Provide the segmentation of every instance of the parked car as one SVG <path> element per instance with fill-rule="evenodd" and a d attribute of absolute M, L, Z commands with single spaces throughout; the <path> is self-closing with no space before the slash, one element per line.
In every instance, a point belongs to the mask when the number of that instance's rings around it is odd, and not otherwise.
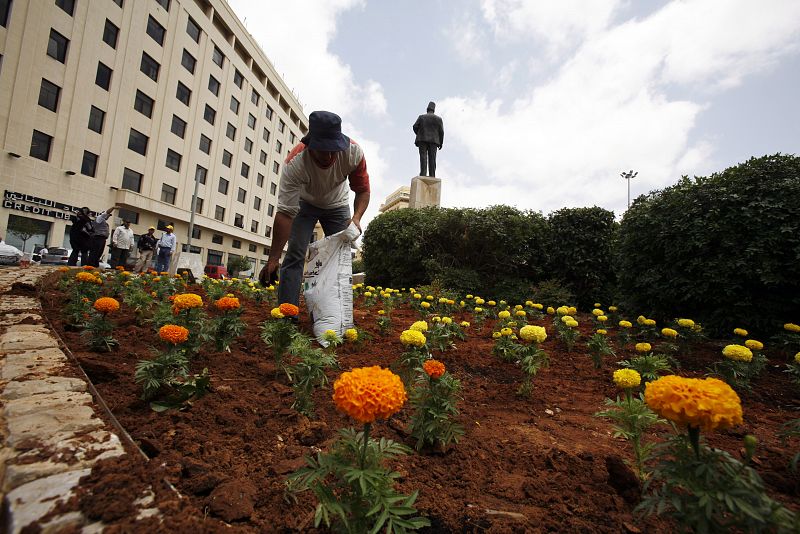
<path fill-rule="evenodd" d="M 23 254 L 20 250 L 13 246 L 5 243 L 0 243 L 0 265 L 18 265 L 20 260 L 23 256 Z"/>
<path fill-rule="evenodd" d="M 48 264 L 67 265 L 71 251 L 62 247 L 47 247 L 47 254 L 42 255 L 40 260 L 41 264 Z"/>
<path fill-rule="evenodd" d="M 226 267 L 221 265 L 206 265 L 204 269 L 204 273 L 210 278 L 220 279 L 224 279 L 228 278 L 228 273 Z"/>

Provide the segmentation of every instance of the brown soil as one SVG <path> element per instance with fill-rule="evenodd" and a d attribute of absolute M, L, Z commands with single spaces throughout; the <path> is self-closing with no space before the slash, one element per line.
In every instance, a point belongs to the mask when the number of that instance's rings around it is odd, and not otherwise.
<path fill-rule="evenodd" d="M 148 357 L 156 336 L 150 328 L 137 326 L 125 306 L 116 317 L 119 349 L 110 355 L 87 352 L 79 333 L 65 329 L 57 310 L 64 297 L 50 283 L 42 294 L 46 312 L 117 418 L 151 460 L 146 461 L 130 454 L 127 460 L 102 461 L 85 482 L 81 497 L 74 503 L 91 517 L 112 523 L 114 531 L 216 532 L 226 523 L 235 527 L 225 532 L 309 531 L 313 525 L 314 500 L 306 494 L 296 504 L 285 499 L 285 477 L 303 464 L 303 457 L 329 446 L 338 429 L 354 423 L 334 409 L 330 388 L 316 392 L 317 417 L 311 421 L 291 410 L 292 394 L 284 376 L 277 379 L 271 352 L 259 338 L 259 325 L 269 313 L 267 307 L 246 302 L 247 331 L 229 353 L 205 351 L 192 365 L 197 371 L 207 366 L 212 374 L 212 392 L 182 411 L 155 413 L 139 398 L 141 391 L 132 379 L 136 360 Z M 459 405 L 466 434 L 460 443 L 447 451 L 403 456 L 392 466 L 402 474 L 398 486 L 402 492 L 420 491 L 417 509 L 432 522 L 429 532 L 639 532 L 671 529 L 658 519 L 638 520 L 631 512 L 638 501 L 637 481 L 622 460 L 632 457 L 626 442 L 612 438 L 610 423 L 593 416 L 606 398 L 617 394 L 609 376 L 616 360 L 631 356 L 632 346 L 607 359 L 604 370 L 595 370 L 585 348 L 580 345 L 569 355 L 552 333 L 543 345 L 552 363 L 535 378 L 533 396 L 526 400 L 516 395 L 522 371 L 492 355 L 491 324 L 478 328 L 470 327 L 466 341 L 457 341 L 457 349 L 436 355 L 462 383 L 464 400 Z M 798 444 L 783 445 L 778 436 L 782 424 L 798 416 L 799 394 L 780 367 L 772 364 L 743 400 L 745 425 L 708 437 L 711 444 L 739 456 L 742 436 L 751 432 L 760 440 L 756 465 L 773 496 L 785 503 L 800 502 L 800 477 L 786 468 Z M 342 370 L 367 365 L 389 366 L 402 351 L 398 333 L 418 318 L 409 309 L 395 309 L 393 333 L 385 338 L 378 333 L 374 312 L 358 303 L 355 312 L 356 325 L 374 335 L 370 341 L 337 349 Z M 682 362 L 681 374 L 698 375 L 719 355 L 719 344 L 708 343 Z M 375 424 L 373 434 L 413 445 L 406 432 L 408 408 L 387 424 Z M 136 523 L 133 502 L 150 487 L 165 521 L 150 519 Z M 653 432 L 649 439 L 665 438 L 670 431 L 665 426 Z M 591 330 L 589 317 L 580 317 L 583 337 Z M 301 330 L 310 331 L 308 318 L 301 319 Z M 537 322 L 552 331 L 549 318 Z M 173 484 L 182 497 L 169 490 L 168 483 Z"/>

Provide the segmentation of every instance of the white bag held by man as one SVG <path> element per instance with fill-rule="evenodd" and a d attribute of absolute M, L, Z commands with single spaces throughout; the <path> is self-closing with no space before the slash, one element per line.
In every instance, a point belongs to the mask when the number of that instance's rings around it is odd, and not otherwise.
<path fill-rule="evenodd" d="M 303 283 L 305 303 L 312 317 L 314 335 L 323 347 L 329 344 L 322 338 L 326 330 L 334 330 L 341 338 L 345 330 L 353 327 L 352 268 L 351 243 L 361 234 L 357 226 L 351 223 L 347 229 L 312 243 L 308 247 Z"/>

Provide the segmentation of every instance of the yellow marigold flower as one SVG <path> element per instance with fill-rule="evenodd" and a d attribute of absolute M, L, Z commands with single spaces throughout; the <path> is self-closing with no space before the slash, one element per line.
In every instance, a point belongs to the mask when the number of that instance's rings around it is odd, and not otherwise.
<path fill-rule="evenodd" d="M 337 409 L 361 423 L 371 423 L 378 419 L 385 419 L 398 412 L 408 398 L 404 386 L 400 377 L 389 370 L 375 366 L 354 369 L 344 373 L 335 381 L 333 399 Z"/>
<path fill-rule="evenodd" d="M 109 297 L 101 297 L 96 300 L 93 305 L 94 309 L 102 313 L 109 313 L 118 311 L 120 307 L 120 303 L 116 299 Z"/>
<path fill-rule="evenodd" d="M 641 315 L 637 317 L 636 321 L 639 325 L 643 325 L 645 323 L 646 319 L 646 317 L 642 315 Z"/>
<path fill-rule="evenodd" d="M 358 340 L 358 331 L 354 328 L 350 328 L 345 330 L 344 335 L 345 339 L 350 342 L 354 342 Z"/>
<path fill-rule="evenodd" d="M 561 306 L 556 309 L 556 313 L 561 316 L 564 316 L 569 315 L 569 307 L 565 306 Z"/>
<path fill-rule="evenodd" d="M 152 281 L 155 282 L 160 282 L 161 278 L 158 276 L 156 276 L 152 278 Z"/>
<path fill-rule="evenodd" d="M 630 389 L 639 387 L 641 383 L 641 376 L 635 369 L 620 369 L 613 372 L 613 378 L 614 382 L 620 389 Z"/>
<path fill-rule="evenodd" d="M 497 339 L 503 336 L 502 335 L 500 332 L 495 331 L 495 332 L 492 333 L 492 337 L 493 339 Z"/>
<path fill-rule="evenodd" d="M 278 307 L 272 309 L 270 313 L 272 318 L 278 319 L 282 319 L 284 316 Z"/>
<path fill-rule="evenodd" d="M 174 309 L 179 310 L 195 308 L 199 308 L 203 306 L 203 300 L 199 295 L 191 293 L 177 294 L 173 301 L 173 305 Z"/>
<path fill-rule="evenodd" d="M 474 310 L 474 312 L 479 313 L 483 311 L 483 308 L 479 307 L 475 307 Z"/>
<path fill-rule="evenodd" d="M 644 353 L 645 352 L 650 352 L 652 348 L 650 344 L 648 343 L 643 342 L 641 343 L 636 343 L 635 347 L 635 351 Z"/>
<path fill-rule="evenodd" d="M 745 346 L 733 344 L 725 346 L 722 352 L 723 356 L 734 361 L 749 362 L 752 360 L 753 355 L 751 350 Z"/>
<path fill-rule="evenodd" d="M 619 309 L 615 306 L 609 306 L 609 311 L 612 312 L 612 313 L 617 311 Z"/>
<path fill-rule="evenodd" d="M 428 324 L 426 321 L 415 321 L 410 327 L 411 330 L 415 330 L 421 332 L 425 332 L 429 329 Z"/>
<path fill-rule="evenodd" d="M 409 346 L 421 347 L 425 345 L 426 341 L 425 335 L 421 331 L 409 329 L 402 332 L 400 336 L 400 340 L 404 345 Z"/>
<path fill-rule="evenodd" d="M 236 296 L 232 293 L 229 293 L 224 296 L 231 298 L 232 298 Z"/>
<path fill-rule="evenodd" d="M 678 336 L 678 332 L 675 330 L 671 328 L 664 328 L 661 330 L 661 334 L 665 337 L 674 339 Z"/>
<path fill-rule="evenodd" d="M 466 304 L 465 301 L 461 300 L 459 304 L 461 308 L 465 307 Z"/>
<path fill-rule="evenodd" d="M 153 291 L 149 294 L 151 294 L 151 297 L 156 297 L 157 295 L 158 294 L 154 291 Z"/>
<path fill-rule="evenodd" d="M 645 403 L 659 415 L 677 424 L 699 428 L 707 432 L 731 427 L 742 423 L 742 413 L 741 402 L 737 394 L 728 384 L 716 378 L 697 379 L 668 375 L 649 383 L 645 386 Z"/>
<path fill-rule="evenodd" d="M 646 326 L 654 326 L 656 325 L 656 321 L 653 319 L 645 319 L 644 324 Z"/>
<path fill-rule="evenodd" d="M 632 323 L 626 320 L 622 320 L 618 323 L 620 327 L 625 328 L 632 328 Z"/>
<path fill-rule="evenodd" d="M 533 306 L 535 308 L 538 310 L 541 310 L 545 307 L 542 304 L 538 303 L 534 303 Z"/>
<path fill-rule="evenodd" d="M 441 322 L 441 318 L 439 316 L 435 316 L 431 318 L 432 322 L 437 323 Z"/>
<path fill-rule="evenodd" d="M 522 310 L 523 308 L 523 306 L 518 304 L 514 306 L 514 309 L 517 310 Z"/>
<path fill-rule="evenodd" d="M 438 299 L 438 303 L 441 304 L 446 304 L 448 303 L 448 299 L 443 297 L 441 297 Z"/>
<path fill-rule="evenodd" d="M 442 323 L 447 325 L 452 324 L 453 321 L 451 317 L 443 317 L 441 320 Z"/>
<path fill-rule="evenodd" d="M 160 327 L 158 334 L 163 341 L 174 344 L 183 343 L 188 339 L 189 331 L 187 328 L 177 325 L 168 324 Z"/>
<path fill-rule="evenodd" d="M 755 351 L 759 351 L 763 350 L 764 344 L 759 341 L 751 339 L 749 339 L 745 341 L 745 346 L 750 349 Z"/>
<path fill-rule="evenodd" d="M 81 271 L 83 272 L 78 272 L 75 279 L 81 282 L 85 282 L 94 283 L 96 279 L 95 275 L 91 273 L 86 271 Z"/>
<path fill-rule="evenodd" d="M 693 320 L 689 319 L 678 319 L 677 323 L 678 323 L 679 326 L 686 328 L 692 328 L 695 324 Z"/>
<path fill-rule="evenodd" d="M 131 281 L 127 281 L 123 284 L 126 286 L 130 286 L 132 283 Z"/>
<path fill-rule="evenodd" d="M 376 313 L 379 315 L 385 315 L 385 310 L 380 310 Z"/>
<path fill-rule="evenodd" d="M 471 300 L 469 299 L 473 299 L 473 295 L 469 294 L 467 294 L 466 297 L 466 299 Z"/>
<path fill-rule="evenodd" d="M 799 325 L 792 323 L 787 323 L 785 324 L 784 325 L 784 329 L 790 332 L 796 333 L 800 333 L 800 325 Z"/>
<path fill-rule="evenodd" d="M 513 330 L 511 328 L 505 327 L 500 330 L 501 335 L 506 336 L 510 336 L 513 334 Z"/>
<path fill-rule="evenodd" d="M 551 315 L 555 314 L 555 309 L 552 307 L 547 307 L 546 312 L 547 314 Z"/>
<path fill-rule="evenodd" d="M 428 295 L 424 298 L 426 298 L 426 300 L 430 301 L 434 300 L 434 297 L 432 295 Z"/>
<path fill-rule="evenodd" d="M 500 300 L 499 303 L 501 305 L 505 305 L 508 303 L 504 300 Z"/>
<path fill-rule="evenodd" d="M 601 315 L 597 317 L 597 320 L 602 323 L 607 322 L 608 318 L 608 317 L 604 315 Z"/>
<path fill-rule="evenodd" d="M 601 308 L 602 305 L 603 304 L 595 302 L 597 303 L 594 303 L 594 307 L 597 308 Z"/>
<path fill-rule="evenodd" d="M 364 294 L 365 297 L 369 297 L 368 298 L 373 296 L 371 292 L 370 291 L 366 291 Z"/>
<path fill-rule="evenodd" d="M 509 321 L 507 324 L 507 326 L 511 328 L 515 328 L 517 325 L 518 324 L 514 321 Z"/>
<path fill-rule="evenodd" d="M 595 308 L 595 309 L 592 310 L 592 314 L 597 317 L 604 315 L 604 314 L 603 310 Z"/>
<path fill-rule="evenodd" d="M 218 309 L 224 311 L 236 309 L 240 308 L 240 302 L 238 298 L 229 296 L 227 296 L 215 301 L 214 305 Z"/>
<path fill-rule="evenodd" d="M 568 308 L 568 314 L 573 316 L 577 314 L 577 310 L 576 307 L 572 306 Z"/>
<path fill-rule="evenodd" d="M 58 271 L 61 272 L 67 272 L 71 269 L 70 268 L 66 266 L 61 266 L 63 267 L 59 267 Z"/>
<path fill-rule="evenodd" d="M 800 352 L 799 352 L 795 354 L 794 359 L 795 363 L 800 364 Z"/>
<path fill-rule="evenodd" d="M 167 276 L 170 274 L 168 273 L 169 272 L 163 271 L 159 273 L 159 274 L 163 276 Z"/>
<path fill-rule="evenodd" d="M 491 300 L 487 302 L 488 307 L 489 306 L 492 307 L 496 306 L 496 302 L 493 300 Z"/>
<path fill-rule="evenodd" d="M 744 329 L 740 328 L 735 328 L 733 331 L 734 335 L 738 335 L 739 336 L 744 337 L 748 336 L 748 331 Z"/>
<path fill-rule="evenodd" d="M 424 301 L 420 303 L 421 307 L 425 309 L 429 309 L 431 305 L 430 302 L 426 301 Z"/>
<path fill-rule="evenodd" d="M 481 298 L 477 297 L 476 299 L 475 297 L 475 304 L 480 306 L 484 304 L 485 302 L 485 300 Z"/>
<path fill-rule="evenodd" d="M 541 343 L 545 341 L 547 337 L 546 331 L 544 327 L 531 325 L 528 325 L 521 328 L 519 332 L 519 336 L 522 340 L 527 341 L 534 341 L 537 343 Z"/>
<path fill-rule="evenodd" d="M 602 335 L 607 335 L 607 330 L 603 329 L 598 329 L 597 328 L 596 333 Z"/>
<path fill-rule="evenodd" d="M 498 313 L 498 318 L 502 319 L 506 319 L 510 317 L 510 312 L 506 310 L 503 310 Z"/>
<path fill-rule="evenodd" d="M 514 314 L 518 317 L 526 317 L 527 315 L 527 313 L 523 310 L 517 310 Z"/>
<path fill-rule="evenodd" d="M 569 321 L 566 324 L 568 327 L 573 328 L 577 327 L 580 324 L 575 320 L 573 319 Z"/>
<path fill-rule="evenodd" d="M 327 329 L 323 334 L 323 339 L 326 341 L 331 342 L 335 342 L 339 340 L 339 338 L 338 334 L 335 330 L 331 329 Z"/>
<path fill-rule="evenodd" d="M 123 271 L 119 274 L 122 276 L 128 277 L 131 276 L 131 273 L 127 271 Z"/>
<path fill-rule="evenodd" d="M 279 307 L 280 312 L 287 317 L 296 317 L 299 313 L 299 309 L 296 305 L 289 303 L 282 303 Z"/>
<path fill-rule="evenodd" d="M 431 378 L 436 379 L 440 378 L 445 372 L 445 366 L 441 361 L 430 359 L 432 360 L 426 360 L 423 364 L 423 369 Z"/>
<path fill-rule="evenodd" d="M 533 307 L 534 305 L 534 304 L 531 300 L 527 300 L 525 303 L 525 306 L 529 307 Z"/>
<path fill-rule="evenodd" d="M 460 326 L 464 328 L 468 328 L 470 325 L 471 324 L 467 321 L 462 321 L 460 324 Z"/>
<path fill-rule="evenodd" d="M 569 321 L 575 320 L 574 319 L 572 316 L 568 315 L 564 315 L 562 316 L 561 317 L 561 321 L 566 324 Z"/>

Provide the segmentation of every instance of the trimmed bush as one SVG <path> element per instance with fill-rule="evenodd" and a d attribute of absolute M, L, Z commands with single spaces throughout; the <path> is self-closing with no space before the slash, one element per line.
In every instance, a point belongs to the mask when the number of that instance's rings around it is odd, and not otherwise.
<path fill-rule="evenodd" d="M 679 316 L 691 316 L 717 332 L 729 332 L 732 327 L 741 326 L 765 334 L 774 332 L 782 323 L 797 319 L 800 308 L 800 157 L 777 154 L 750 160 L 709 177 L 683 178 L 674 186 L 637 198 L 622 220 L 616 254 L 616 264 L 621 296 L 629 309 L 667 319 Z"/>

